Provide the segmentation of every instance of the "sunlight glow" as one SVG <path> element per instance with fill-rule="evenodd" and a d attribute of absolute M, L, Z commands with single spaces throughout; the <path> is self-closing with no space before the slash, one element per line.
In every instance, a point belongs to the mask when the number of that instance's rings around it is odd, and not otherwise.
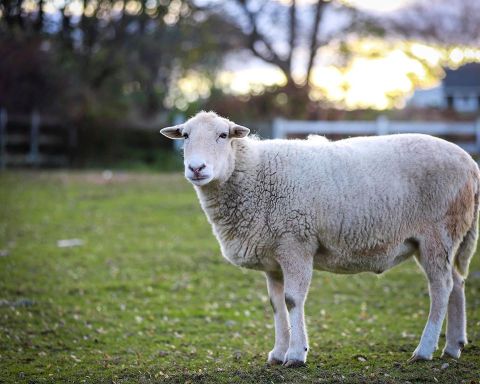
<path fill-rule="evenodd" d="M 341 0 L 341 2 L 353 7 L 365 10 L 377 12 L 391 12 L 397 10 L 410 4 L 417 0 Z M 308 4 L 316 3 L 318 0 L 297 0 L 297 4 L 301 5 Z M 276 0 L 283 4 L 288 5 L 292 4 L 292 0 Z"/>
<path fill-rule="evenodd" d="M 328 100 L 335 105 L 349 109 L 362 108 L 384 109 L 403 106 L 407 96 L 411 95 L 416 88 L 428 88 L 438 85 L 443 66 L 455 67 L 470 61 L 480 61 L 480 50 L 469 47 L 458 47 L 448 50 L 412 41 L 404 41 L 394 44 L 379 40 L 369 40 L 355 41 L 350 48 L 354 58 L 346 67 L 330 64 L 318 65 L 312 72 L 312 88 L 310 96 L 312 100 Z M 261 66 L 242 70 L 221 72 L 216 82 L 223 90 L 237 95 L 250 93 L 257 94 L 265 88 L 286 83 L 283 74 L 277 68 Z"/>
<path fill-rule="evenodd" d="M 80 0 L 70 1 L 66 8 L 66 11 L 68 15 L 81 15 L 83 12 L 83 5 L 81 1 Z"/>
<path fill-rule="evenodd" d="M 463 51 L 459 48 L 457 47 L 452 50 L 449 56 L 450 60 L 455 64 L 457 64 L 461 63 L 464 59 L 464 55 Z"/>
<path fill-rule="evenodd" d="M 366 108 L 385 109 L 391 106 L 396 96 L 410 92 L 413 87 L 411 77 L 412 75 L 420 79 L 426 79 L 425 70 L 420 63 L 410 58 L 400 50 L 394 50 L 384 57 L 372 59 L 368 58 L 356 58 L 343 72 L 333 67 L 322 68 L 314 71 L 312 81 L 316 89 L 312 93 L 312 99 L 319 99 L 323 96 L 334 102 L 341 102 L 346 108 Z"/>
<path fill-rule="evenodd" d="M 38 4 L 35 1 L 31 0 L 27 0 L 22 3 L 22 11 L 24 11 L 26 13 L 36 12 L 38 8 Z M 0 15 L 1 17 L 1 13 Z"/>
<path fill-rule="evenodd" d="M 410 5 L 415 0 L 345 0 L 344 2 L 354 7 L 370 11 L 378 12 L 382 13 L 383 12 L 390 12 L 395 11 L 406 6 Z"/>
<path fill-rule="evenodd" d="M 211 82 L 209 79 L 194 71 L 189 71 L 188 75 L 182 78 L 178 81 L 177 85 L 179 89 L 183 94 L 187 95 L 187 101 L 192 102 L 199 98 L 204 98 L 210 96 Z"/>
<path fill-rule="evenodd" d="M 231 93 L 239 95 L 243 94 L 252 93 L 257 94 L 263 91 L 265 87 L 269 87 L 277 85 L 282 86 L 286 84 L 286 79 L 282 72 L 279 69 L 267 67 L 260 68 L 251 68 L 243 70 L 239 70 L 234 72 L 230 71 L 222 71 L 219 75 L 216 82 L 219 87 L 230 91 Z"/>
<path fill-rule="evenodd" d="M 125 8 L 128 14 L 135 15 L 139 13 L 141 9 L 141 5 L 140 2 L 132 0 L 131 0 L 126 3 L 126 7 Z"/>
<path fill-rule="evenodd" d="M 372 106 L 377 109 L 387 109 L 391 104 L 390 96 L 400 93 L 406 93 L 412 89 L 412 83 L 408 76 L 409 73 L 416 73 L 422 76 L 423 72 L 421 65 L 408 58 L 400 51 L 395 51 L 384 58 L 376 59 L 355 59 L 345 75 L 345 81 L 348 85 L 345 96 L 345 103 L 348 109 L 357 107 L 366 108 Z"/>
<path fill-rule="evenodd" d="M 422 60 L 425 60 L 429 65 L 433 66 L 437 65 L 441 62 L 442 58 L 442 52 L 434 47 L 428 46 L 424 44 L 413 42 L 409 46 L 411 53 L 416 57 Z"/>
<path fill-rule="evenodd" d="M 89 2 L 86 7 L 84 12 L 87 17 L 91 17 L 94 15 L 96 7 L 97 7 L 96 2 Z M 123 3 L 122 6 L 123 8 Z"/>

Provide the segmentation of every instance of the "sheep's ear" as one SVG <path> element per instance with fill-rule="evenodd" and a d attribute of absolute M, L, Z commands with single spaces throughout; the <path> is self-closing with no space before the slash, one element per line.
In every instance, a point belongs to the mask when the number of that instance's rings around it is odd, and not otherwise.
<path fill-rule="evenodd" d="M 250 130 L 250 129 L 240 125 L 234 124 L 233 123 L 230 127 L 230 137 L 235 138 L 241 138 L 245 137 L 249 134 Z"/>
<path fill-rule="evenodd" d="M 167 127 L 160 130 L 160 133 L 167 137 L 171 139 L 179 139 L 183 138 L 182 133 L 184 126 L 183 124 L 179 124 L 171 127 Z"/>

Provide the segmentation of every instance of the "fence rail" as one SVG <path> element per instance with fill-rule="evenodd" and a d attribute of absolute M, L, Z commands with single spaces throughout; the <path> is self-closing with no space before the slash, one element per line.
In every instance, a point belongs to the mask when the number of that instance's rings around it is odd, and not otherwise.
<path fill-rule="evenodd" d="M 473 155 L 480 156 L 480 120 L 468 122 L 441 122 L 405 121 L 394 121 L 388 120 L 385 116 L 381 116 L 375 121 L 306 121 L 275 119 L 273 123 L 273 138 L 289 138 L 312 134 L 343 136 L 358 136 L 381 135 L 399 133 L 422 133 L 436 136 L 443 137 L 457 144 Z"/>
<path fill-rule="evenodd" d="M 70 162 L 70 152 L 76 145 L 76 131 L 74 126 L 67 128 L 59 121 L 47 116 L 41 116 L 38 112 L 34 111 L 29 115 L 8 115 L 5 108 L 0 108 L 0 170 L 10 166 L 14 167 L 31 166 L 67 166 Z"/>

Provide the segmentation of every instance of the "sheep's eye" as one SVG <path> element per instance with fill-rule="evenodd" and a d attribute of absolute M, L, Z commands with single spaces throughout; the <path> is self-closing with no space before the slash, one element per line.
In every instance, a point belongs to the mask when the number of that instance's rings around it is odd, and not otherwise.
<path fill-rule="evenodd" d="M 219 136 L 219 138 L 225 139 L 226 137 L 227 139 L 227 134 L 225 133 L 221 133 Z"/>
<path fill-rule="evenodd" d="M 187 139 L 189 137 L 188 133 L 183 133 L 183 135 L 182 135 L 184 139 Z"/>

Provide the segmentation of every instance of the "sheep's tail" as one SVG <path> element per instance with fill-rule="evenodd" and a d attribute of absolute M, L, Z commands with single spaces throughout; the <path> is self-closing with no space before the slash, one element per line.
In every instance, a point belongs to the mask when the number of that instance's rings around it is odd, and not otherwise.
<path fill-rule="evenodd" d="M 472 223 L 468 231 L 464 237 L 457 251 L 455 259 L 455 264 L 456 268 L 461 275 L 465 278 L 467 278 L 470 261 L 476 249 L 478 237 L 478 224 L 479 214 L 480 192 L 480 180 L 477 175 L 476 186 L 475 198 L 474 207 L 474 218 Z"/>

